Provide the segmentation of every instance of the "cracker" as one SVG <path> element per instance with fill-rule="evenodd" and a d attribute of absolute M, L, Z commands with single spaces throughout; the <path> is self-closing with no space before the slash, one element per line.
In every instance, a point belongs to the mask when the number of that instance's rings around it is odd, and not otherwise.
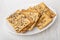
<path fill-rule="evenodd" d="M 49 10 L 45 12 L 50 18 L 54 18 L 56 15 L 52 10 L 48 9 Z"/>
<path fill-rule="evenodd" d="M 33 30 L 34 26 L 35 28 L 36 23 L 35 23 L 28 29 L 29 31 Z"/>
<path fill-rule="evenodd" d="M 16 31 L 17 32 L 19 32 L 28 25 L 30 24 L 30 21 L 25 17 L 26 16 L 21 13 L 19 12 L 21 11 L 17 12 L 16 12 L 7 18 L 8 21 L 13 27 Z M 18 15 L 17 16 L 17 14 L 18 14 Z"/>
<path fill-rule="evenodd" d="M 42 15 L 39 12 L 41 12 L 37 10 L 35 7 L 30 7 L 27 10 L 31 11 L 32 12 L 33 11 L 33 12 L 38 12 L 39 13 L 39 17 Z M 38 20 L 28 29 L 29 30 L 31 31 L 35 27 L 35 24 L 36 24 Z M 38 18 L 39 19 L 39 18 Z"/>
<path fill-rule="evenodd" d="M 28 29 L 31 30 L 34 28 L 35 24 L 39 18 L 39 13 L 38 12 L 30 11 L 30 8 L 28 11 L 26 10 L 25 9 L 23 14 L 27 16 L 26 17 L 30 20 L 32 25 L 31 25 L 32 26 Z M 34 24 L 32 24 L 32 23 L 33 23 Z"/>
<path fill-rule="evenodd" d="M 21 30 L 21 33 L 23 33 L 27 32 L 30 27 L 31 27 L 33 23 L 31 24 L 28 25 L 28 26 Z"/>
<path fill-rule="evenodd" d="M 23 13 L 31 22 L 36 22 L 37 21 L 39 17 L 39 13 L 37 12 L 35 12 L 24 10 Z"/>
<path fill-rule="evenodd" d="M 37 23 L 37 25 L 36 26 L 40 29 L 42 29 L 48 25 L 52 20 L 49 16 L 44 13 L 41 17 Z"/>
<path fill-rule="evenodd" d="M 49 17 L 54 18 L 56 15 L 52 10 L 47 7 L 47 5 L 42 2 L 40 5 L 41 8 L 43 12 L 45 12 Z"/>

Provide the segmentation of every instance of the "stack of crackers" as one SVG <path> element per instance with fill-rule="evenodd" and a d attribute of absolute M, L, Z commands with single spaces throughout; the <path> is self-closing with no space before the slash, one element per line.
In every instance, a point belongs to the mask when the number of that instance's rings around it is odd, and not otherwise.
<path fill-rule="evenodd" d="M 17 33 L 25 33 L 26 31 L 30 31 L 34 29 L 34 27 L 36 27 L 41 30 L 42 29 L 48 25 L 53 19 L 56 15 L 52 10 L 50 10 L 43 2 L 33 7 L 29 7 L 29 8 L 25 10 L 26 9 L 18 10 L 7 18 L 7 19 L 10 24 L 11 26 L 12 24 L 12 26 Z"/>

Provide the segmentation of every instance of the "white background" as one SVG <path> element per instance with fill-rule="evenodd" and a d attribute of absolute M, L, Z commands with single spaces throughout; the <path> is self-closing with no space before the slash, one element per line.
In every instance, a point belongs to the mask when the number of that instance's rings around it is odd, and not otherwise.
<path fill-rule="evenodd" d="M 60 0 L 0 0 L 0 40 L 60 40 Z M 19 36 L 12 34 L 8 32 L 7 31 L 5 27 L 7 27 L 5 25 L 5 21 L 4 21 L 6 17 L 11 14 L 13 10 L 14 11 L 18 9 L 21 9 L 28 8 L 28 7 L 37 3 L 41 2 L 42 1 L 43 1 L 56 10 L 58 18 L 57 16 L 57 18 L 55 22 L 51 27 L 44 31 L 40 33 L 34 35 L 28 36 Z M 29 2 L 29 6 L 28 4 Z M 28 5 L 28 6 L 27 7 L 27 5 Z M 7 16 L 6 16 L 6 15 L 7 15 Z"/>

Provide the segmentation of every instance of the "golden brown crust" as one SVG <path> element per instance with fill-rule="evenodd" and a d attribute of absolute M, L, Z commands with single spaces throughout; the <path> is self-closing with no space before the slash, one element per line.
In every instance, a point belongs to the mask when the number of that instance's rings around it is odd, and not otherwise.
<path fill-rule="evenodd" d="M 54 18 L 56 15 L 53 11 L 48 8 L 47 5 L 46 6 L 43 2 L 41 3 L 40 4 L 41 9 L 39 9 L 43 11 L 43 13 L 46 13 L 49 17 Z"/>
<path fill-rule="evenodd" d="M 31 29 L 31 27 L 33 23 L 30 24 L 19 32 L 23 33 L 27 32 L 30 27 Z"/>
<path fill-rule="evenodd" d="M 49 10 L 45 12 L 50 18 L 54 18 L 56 15 L 52 10 L 48 9 Z"/>
<path fill-rule="evenodd" d="M 32 22 L 30 23 L 33 23 L 29 29 L 30 30 L 32 30 L 34 27 L 36 23 L 39 18 L 39 13 L 37 12 L 32 11 L 35 9 L 28 9 L 28 12 L 27 10 L 23 10 L 23 14 Z"/>
<path fill-rule="evenodd" d="M 19 15 L 18 12 L 15 12 L 17 13 L 10 15 L 12 16 L 9 16 L 7 20 L 8 20 L 8 21 L 13 27 L 17 32 L 21 30 L 26 27 L 26 26 L 30 24 L 30 21 L 25 17 L 26 16 L 20 13 Z M 19 12 L 20 12 L 20 11 L 19 10 Z M 18 15 L 17 16 L 17 14 L 18 14 Z"/>
<path fill-rule="evenodd" d="M 37 23 L 37 25 L 36 26 L 40 29 L 42 29 L 48 25 L 52 20 L 52 18 L 51 18 L 47 15 L 44 13 L 41 17 Z"/>

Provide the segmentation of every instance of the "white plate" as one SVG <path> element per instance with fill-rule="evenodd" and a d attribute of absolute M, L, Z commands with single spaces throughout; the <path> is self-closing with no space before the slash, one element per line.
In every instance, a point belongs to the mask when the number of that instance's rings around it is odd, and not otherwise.
<path fill-rule="evenodd" d="M 10 26 L 7 22 L 6 25 L 6 29 L 11 33 L 18 35 L 30 35 L 42 32 L 43 31 L 50 27 L 51 27 L 51 26 L 54 22 L 56 19 L 57 15 L 56 15 L 51 23 L 41 30 L 40 30 L 36 28 L 35 28 L 31 31 L 29 31 L 23 34 L 21 33 L 16 33 L 13 28 L 14 27 Z M 49 6 L 47 5 L 55 14 L 57 12 Z M 6 20 L 5 19 L 5 21 L 6 21 Z"/>

